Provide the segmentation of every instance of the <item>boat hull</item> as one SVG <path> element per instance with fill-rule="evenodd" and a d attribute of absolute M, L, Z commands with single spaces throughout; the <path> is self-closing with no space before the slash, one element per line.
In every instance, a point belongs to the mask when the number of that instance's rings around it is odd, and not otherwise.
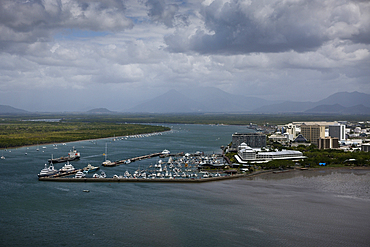
<path fill-rule="evenodd" d="M 48 162 L 51 163 L 51 162 L 54 163 L 61 163 L 69 161 L 79 160 L 81 158 L 79 157 L 60 157 L 62 158 L 53 159 L 49 159 Z"/>

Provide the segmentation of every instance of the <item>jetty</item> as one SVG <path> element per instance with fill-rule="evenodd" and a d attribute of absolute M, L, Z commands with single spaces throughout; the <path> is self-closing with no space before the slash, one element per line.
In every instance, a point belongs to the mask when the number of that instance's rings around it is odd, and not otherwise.
<path fill-rule="evenodd" d="M 170 154 L 163 154 L 163 152 L 156 152 L 158 153 L 147 154 L 149 155 L 144 155 L 126 159 L 114 161 L 109 163 L 103 164 L 102 165 L 106 167 L 111 167 L 116 166 L 121 164 L 125 164 L 131 162 L 140 161 L 138 160 L 148 159 L 159 156 L 163 158 L 163 157 L 176 156 L 182 156 L 184 155 L 183 151 L 182 153 Z M 191 156 L 198 156 L 201 154 L 191 154 Z"/>
<path fill-rule="evenodd" d="M 130 161 L 130 162 L 134 162 L 140 160 L 147 159 L 159 156 L 163 153 L 154 153 L 152 154 L 144 155 L 140 156 L 127 159 L 121 160 L 120 160 L 113 162 L 116 165 L 124 164 Z"/>
<path fill-rule="evenodd" d="M 133 178 L 76 178 L 54 177 L 56 176 L 48 177 L 40 177 L 38 181 L 64 182 L 106 182 L 110 183 L 117 182 L 146 182 L 153 183 L 151 182 L 170 183 L 200 183 L 225 180 L 241 178 L 249 176 L 251 174 L 234 174 L 236 175 L 231 175 L 215 177 L 203 178 L 182 178 L 178 179 L 160 178 L 151 179 Z"/>

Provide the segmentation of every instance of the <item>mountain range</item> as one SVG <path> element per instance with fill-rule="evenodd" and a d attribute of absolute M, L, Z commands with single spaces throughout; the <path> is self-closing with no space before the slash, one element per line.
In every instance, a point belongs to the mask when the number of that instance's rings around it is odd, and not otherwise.
<path fill-rule="evenodd" d="M 250 97 L 239 95 L 231 94 L 213 87 L 205 87 L 179 91 L 172 89 L 159 96 L 155 97 L 137 105 L 124 112 L 139 113 L 234 113 L 267 114 L 301 113 L 310 114 L 353 114 L 370 115 L 370 94 L 355 92 L 339 92 L 319 101 L 314 102 L 310 101 L 303 102 L 293 101 L 275 101 L 267 100 L 256 97 Z M 31 113 L 24 110 L 15 108 L 7 105 L 0 105 L 0 114 L 22 114 Z M 92 114 L 115 114 L 120 113 L 111 111 L 105 108 L 96 108 L 83 113 Z"/>
<path fill-rule="evenodd" d="M 180 92 L 176 90 L 171 90 L 159 96 L 138 105 L 128 110 L 130 112 L 162 113 L 185 113 L 208 112 L 212 113 L 233 112 L 249 112 L 256 108 L 257 106 L 273 104 L 276 102 L 254 97 L 247 97 L 228 93 L 216 88 L 210 87 L 205 87 Z"/>
<path fill-rule="evenodd" d="M 316 102 L 278 101 L 270 101 L 255 97 L 249 97 L 227 93 L 217 88 L 199 88 L 192 91 L 183 91 L 171 90 L 161 95 L 138 105 L 128 110 L 131 112 L 154 113 L 194 113 L 198 112 L 219 113 L 246 113 L 265 114 L 288 113 L 327 114 L 370 114 L 370 95 L 358 92 L 344 92 L 336 93 L 322 100 Z"/>

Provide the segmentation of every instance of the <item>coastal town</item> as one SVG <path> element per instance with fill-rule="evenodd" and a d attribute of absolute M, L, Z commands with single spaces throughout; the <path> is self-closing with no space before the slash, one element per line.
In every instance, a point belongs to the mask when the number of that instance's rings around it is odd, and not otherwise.
<path fill-rule="evenodd" d="M 317 122 L 293 122 L 281 125 L 272 126 L 267 124 L 260 126 L 251 123 L 246 126 L 246 133 L 235 133 L 231 135 L 230 145 L 222 146 L 220 154 L 205 154 L 200 151 L 193 153 L 171 153 L 169 149 L 150 154 L 144 154 L 137 157 L 130 157 L 114 161 L 106 160 L 101 164 L 104 168 L 130 164 L 132 162 L 158 157 L 156 163 L 143 168 L 139 167 L 133 171 L 126 170 L 123 174 L 115 174 L 108 179 L 105 172 L 97 173 L 99 167 L 91 168 L 76 169 L 69 163 L 59 170 L 54 169 L 53 161 L 39 173 L 39 181 L 83 181 L 87 182 L 110 181 L 131 181 L 135 182 L 145 180 L 156 181 L 205 182 L 253 175 L 257 172 L 268 171 L 276 173 L 286 172 L 290 169 L 306 170 L 315 167 L 326 167 L 330 165 L 367 166 L 369 161 L 370 136 L 370 122 L 357 122 L 335 121 L 329 122 L 323 121 Z M 330 150 L 330 156 L 325 152 Z"/>

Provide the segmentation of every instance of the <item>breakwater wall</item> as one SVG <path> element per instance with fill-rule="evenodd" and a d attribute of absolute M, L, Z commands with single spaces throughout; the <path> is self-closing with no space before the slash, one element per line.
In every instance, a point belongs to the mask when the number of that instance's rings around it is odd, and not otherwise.
<path fill-rule="evenodd" d="M 63 182 L 106 182 L 110 183 L 121 182 L 142 182 L 149 183 L 153 182 L 168 183 L 200 183 L 225 180 L 241 178 L 250 176 L 250 174 L 235 174 L 237 175 L 223 176 L 219 177 L 203 178 L 191 179 L 193 178 L 185 179 L 187 178 L 179 179 L 172 179 L 166 178 L 156 179 L 158 178 L 152 179 L 130 178 L 73 178 L 53 177 L 43 177 L 39 178 L 39 181 Z"/>

